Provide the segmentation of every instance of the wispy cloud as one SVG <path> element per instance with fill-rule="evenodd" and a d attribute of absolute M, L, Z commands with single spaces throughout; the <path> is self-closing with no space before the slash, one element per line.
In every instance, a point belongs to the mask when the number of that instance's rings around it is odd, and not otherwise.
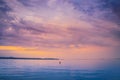
<path fill-rule="evenodd" d="M 100 0 L 91 0 L 93 1 L 87 0 L 27 0 L 29 1 L 23 0 L 13 0 L 12 2 L 8 0 L 1 0 L 0 3 L 1 4 L 0 9 L 0 14 L 1 12 L 0 19 L 1 26 L 0 29 L 1 29 L 0 34 L 0 45 L 6 45 L 29 46 L 41 48 L 42 47 L 56 48 L 65 47 L 71 47 L 72 44 L 75 47 L 80 47 L 92 45 L 99 46 L 105 46 L 120 47 L 119 43 L 120 35 L 119 37 L 120 31 L 120 27 L 118 23 L 119 19 L 116 14 L 119 12 L 113 12 L 113 7 L 118 7 L 117 10 L 120 6 L 115 6 L 108 2 Z M 107 6 L 107 4 L 111 4 L 111 7 Z M 117 3 L 113 1 L 113 3 L 117 4 Z M 114 18 L 114 20 L 111 19 Z"/>

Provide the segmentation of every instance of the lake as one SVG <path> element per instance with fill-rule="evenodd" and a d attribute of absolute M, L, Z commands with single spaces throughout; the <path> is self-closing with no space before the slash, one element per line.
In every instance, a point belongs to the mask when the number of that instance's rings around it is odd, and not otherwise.
<path fill-rule="evenodd" d="M 105 60 L 90 59 L 80 60 L 61 60 L 61 64 L 59 61 L 60 60 L 17 60 L 1 59 L 0 62 L 0 80 L 120 80 L 120 60 L 111 59 Z"/>

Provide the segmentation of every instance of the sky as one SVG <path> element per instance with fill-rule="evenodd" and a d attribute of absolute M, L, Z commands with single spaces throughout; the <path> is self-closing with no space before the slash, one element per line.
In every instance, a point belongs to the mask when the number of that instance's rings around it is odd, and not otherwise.
<path fill-rule="evenodd" d="M 0 56 L 5 56 L 26 57 L 52 57 L 66 59 L 70 58 L 71 59 L 95 58 L 120 58 L 120 5 L 120 1 L 118 0 L 0 0 Z"/>

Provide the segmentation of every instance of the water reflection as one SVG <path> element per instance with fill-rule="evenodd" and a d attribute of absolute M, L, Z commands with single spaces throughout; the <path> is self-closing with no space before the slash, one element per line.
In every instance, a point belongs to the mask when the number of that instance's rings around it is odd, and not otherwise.
<path fill-rule="evenodd" d="M 120 68 L 119 70 L 120 65 L 120 61 L 118 60 L 60 60 L 62 61 L 54 60 L 0 60 L 0 80 L 26 80 L 24 79 L 31 80 L 64 80 L 120 80 Z"/>

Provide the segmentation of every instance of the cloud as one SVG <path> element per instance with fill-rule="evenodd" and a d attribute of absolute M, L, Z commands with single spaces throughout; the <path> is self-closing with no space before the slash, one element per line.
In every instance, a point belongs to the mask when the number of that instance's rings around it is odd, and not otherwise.
<path fill-rule="evenodd" d="M 0 45 L 4 44 L 3 39 L 4 29 L 8 26 L 10 22 L 8 21 L 12 20 L 12 16 L 11 18 L 8 14 L 8 12 L 12 10 L 7 4 L 4 0 L 0 0 Z"/>
<path fill-rule="evenodd" d="M 42 47 L 56 48 L 65 47 L 69 47 L 72 45 L 75 47 L 79 47 L 92 45 L 99 46 L 120 46 L 118 43 L 119 43 L 118 38 L 119 40 L 119 32 L 120 28 L 118 24 L 115 22 L 117 21 L 116 16 L 112 11 L 111 7 L 106 7 L 102 4 L 106 2 L 102 2 L 97 0 L 90 1 L 90 0 L 85 1 L 81 0 L 60 0 L 62 1 L 56 0 L 27 0 L 29 1 L 23 0 L 13 0 L 13 2 L 11 2 L 7 0 L 3 1 L 5 2 L 1 1 L 2 7 L 0 8 L 0 12 L 1 12 L 3 16 L 0 16 L 1 24 L 2 22 L 0 29 L 1 29 L 0 34 L 0 45 L 26 46 L 37 47 L 41 48 Z M 114 17 L 114 20 L 111 19 Z"/>
<path fill-rule="evenodd" d="M 109 1 L 104 0 L 100 0 L 104 2 L 104 6 L 108 8 L 111 8 L 113 13 L 119 18 L 120 18 L 120 14 L 119 9 L 120 11 L 120 7 L 119 4 L 120 6 L 120 1 L 112 0 L 107 0 Z"/>
<path fill-rule="evenodd" d="M 119 42 L 120 38 L 120 29 L 118 30 L 112 30 L 111 32 L 114 38 L 118 40 Z"/>

